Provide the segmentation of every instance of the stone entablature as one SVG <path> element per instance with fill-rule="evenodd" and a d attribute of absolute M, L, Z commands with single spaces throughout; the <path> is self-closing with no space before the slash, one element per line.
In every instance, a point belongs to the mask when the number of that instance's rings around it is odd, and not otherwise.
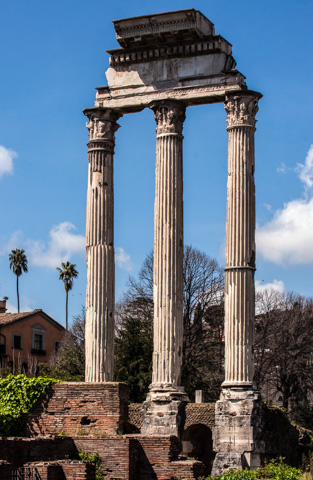
<path fill-rule="evenodd" d="M 175 11 L 129 18 L 113 21 L 114 26 L 116 33 L 117 40 L 124 49 L 139 44 L 153 44 L 168 43 L 172 41 L 182 41 L 210 35 L 214 35 L 214 24 L 195 8 Z"/>
<path fill-rule="evenodd" d="M 110 67 L 106 73 L 108 87 L 99 87 L 96 97 L 95 107 L 120 109 L 122 113 L 139 111 L 147 107 L 153 102 L 169 99 L 181 101 L 185 106 L 218 102 L 223 102 L 227 91 L 240 91 L 246 89 L 245 77 L 235 69 L 236 63 L 233 57 L 231 44 L 221 36 L 215 34 L 214 25 L 196 9 L 178 11 L 114 21 L 117 38 L 122 48 L 109 50 L 110 58 Z"/>

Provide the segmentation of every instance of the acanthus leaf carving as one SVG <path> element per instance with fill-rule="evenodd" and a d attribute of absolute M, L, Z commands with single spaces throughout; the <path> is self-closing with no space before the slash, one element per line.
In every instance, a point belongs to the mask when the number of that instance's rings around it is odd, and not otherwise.
<path fill-rule="evenodd" d="M 226 96 L 225 105 L 225 109 L 227 113 L 227 128 L 239 126 L 249 126 L 255 128 L 256 122 L 255 116 L 259 109 L 258 106 L 258 98 L 257 96 L 241 94 L 242 95 Z"/>
<path fill-rule="evenodd" d="M 157 104 L 152 107 L 154 111 L 154 116 L 157 126 L 156 131 L 157 135 L 163 134 L 174 133 L 181 135 L 183 127 L 183 123 L 185 119 L 185 107 L 184 105 L 172 102 L 167 102 L 165 103 Z"/>
<path fill-rule="evenodd" d="M 116 122 L 120 115 L 112 110 L 102 109 L 92 111 L 88 114 L 89 122 L 86 122 L 86 126 L 89 132 L 89 140 L 104 140 L 114 142 L 115 138 L 115 133 L 119 127 L 119 126 Z"/>

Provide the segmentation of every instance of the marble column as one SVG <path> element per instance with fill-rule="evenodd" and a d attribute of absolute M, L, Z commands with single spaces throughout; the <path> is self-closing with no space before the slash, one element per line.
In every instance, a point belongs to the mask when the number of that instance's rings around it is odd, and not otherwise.
<path fill-rule="evenodd" d="M 169 101 L 153 106 L 157 126 L 156 131 L 157 140 L 156 155 L 156 178 L 154 244 L 154 345 L 152 382 L 145 406 L 142 433 L 147 434 L 171 434 L 178 435 L 180 423 L 180 405 L 188 399 L 180 386 L 180 381 L 182 358 L 183 328 L 183 196 L 182 135 L 183 124 L 185 117 L 185 107 L 178 103 Z"/>
<path fill-rule="evenodd" d="M 256 467 L 260 465 L 264 445 L 262 441 L 262 406 L 259 395 L 253 384 L 254 307 L 255 237 L 255 196 L 254 173 L 254 150 L 255 116 L 258 110 L 258 101 L 261 95 L 255 92 L 246 91 L 238 94 L 230 94 L 226 96 L 225 107 L 227 114 L 228 148 L 227 220 L 226 225 L 225 305 L 225 377 L 220 398 L 215 407 L 215 427 L 213 433 L 214 449 L 217 453 L 213 465 L 212 476 L 220 475 L 228 467 L 235 468 Z"/>
<path fill-rule="evenodd" d="M 253 355 L 255 300 L 254 289 L 255 255 L 255 218 L 254 149 L 255 116 L 258 110 L 258 97 L 254 94 L 231 95 L 226 97 L 225 107 L 227 114 L 228 148 L 228 174 L 227 199 L 225 286 L 225 381 L 222 386 L 236 386 L 251 387 L 253 380 Z"/>
<path fill-rule="evenodd" d="M 89 168 L 87 198 L 86 239 L 87 273 L 86 316 L 86 331 L 85 335 L 86 355 L 85 382 L 104 382 L 113 380 L 113 367 L 115 278 L 114 243 L 114 201 L 113 178 L 113 161 L 115 133 L 119 126 L 116 122 L 120 115 L 111 110 L 94 108 L 83 111 L 90 121 L 86 124 L 89 131 L 88 155 L 89 163 Z"/>

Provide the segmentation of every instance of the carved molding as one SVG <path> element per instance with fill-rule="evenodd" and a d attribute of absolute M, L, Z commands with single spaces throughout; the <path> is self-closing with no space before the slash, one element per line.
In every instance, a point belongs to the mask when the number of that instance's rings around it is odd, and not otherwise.
<path fill-rule="evenodd" d="M 152 46 L 149 48 L 126 51 L 123 48 L 112 52 L 109 61 L 111 67 L 124 65 L 148 62 L 170 58 L 182 58 L 190 56 L 196 56 L 212 54 L 223 52 L 232 58 L 231 68 L 235 68 L 236 62 L 231 56 L 232 50 L 231 45 L 224 39 L 221 36 L 217 35 L 205 41 L 199 41 L 195 43 L 179 44 L 159 46 Z"/>
<path fill-rule="evenodd" d="M 227 129 L 234 127 L 241 126 L 246 126 L 255 128 L 256 122 L 255 116 L 259 109 L 258 104 L 259 96 L 253 95 L 247 95 L 243 94 L 231 96 L 226 96 L 225 105 L 225 109 L 227 113 Z"/>
<path fill-rule="evenodd" d="M 104 141 L 100 139 L 101 140 L 93 140 L 88 142 L 88 152 L 95 152 L 103 150 L 110 153 L 114 153 L 114 143 L 113 145 L 112 141 L 108 141 L 104 140 Z"/>
<path fill-rule="evenodd" d="M 194 105 L 200 105 L 220 102 L 224 103 L 226 94 L 232 92 L 239 94 L 246 89 L 244 78 L 240 73 L 235 71 L 217 79 L 211 85 L 182 86 L 163 90 L 141 91 L 141 88 L 110 89 L 106 87 L 99 88 L 96 97 L 96 108 L 118 109 L 125 114 L 132 113 L 135 111 L 140 111 L 156 103 L 172 101 L 183 103 L 186 107 Z"/>
<path fill-rule="evenodd" d="M 154 117 L 157 125 L 156 132 L 157 135 L 168 134 L 177 134 L 182 135 L 183 123 L 185 119 L 185 106 L 181 104 L 170 102 L 158 104 L 152 107 L 154 112 Z"/>
<path fill-rule="evenodd" d="M 86 126 L 89 132 L 89 140 L 103 140 L 115 143 L 114 142 L 115 138 L 115 133 L 119 127 L 119 126 L 116 122 L 119 116 L 115 111 L 106 109 L 101 110 L 102 109 L 97 109 L 86 112 L 90 122 L 86 122 Z"/>

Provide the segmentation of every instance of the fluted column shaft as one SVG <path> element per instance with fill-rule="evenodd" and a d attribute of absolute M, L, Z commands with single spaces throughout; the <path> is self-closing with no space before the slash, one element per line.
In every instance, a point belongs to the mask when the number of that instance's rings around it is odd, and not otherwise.
<path fill-rule="evenodd" d="M 87 200 L 86 231 L 87 282 L 86 305 L 86 328 L 85 339 L 86 357 L 85 380 L 89 382 L 97 382 L 112 381 L 113 375 L 114 317 L 115 283 L 114 238 L 114 201 L 113 176 L 114 134 L 118 127 L 116 122 L 118 115 L 110 110 L 98 109 L 91 109 L 85 112 L 90 121 L 86 124 L 89 131 L 88 153 L 89 165 Z"/>
<path fill-rule="evenodd" d="M 152 390 L 164 389 L 174 387 L 180 384 L 182 356 L 183 328 L 183 196 L 182 135 L 183 122 L 185 118 L 185 107 L 173 101 L 153 106 L 155 120 L 157 124 L 156 171 L 155 213 L 154 224 L 154 346 L 153 361 Z"/>
<path fill-rule="evenodd" d="M 258 110 L 257 102 L 260 96 L 254 93 L 244 93 L 239 95 L 230 95 L 226 97 L 225 107 L 227 114 L 228 146 L 228 174 L 227 199 L 225 289 L 225 381 L 222 386 L 251 386 L 254 372 L 253 357 L 255 298 L 254 278 L 255 266 L 255 196 L 254 173 L 254 147 L 255 117 Z"/>

